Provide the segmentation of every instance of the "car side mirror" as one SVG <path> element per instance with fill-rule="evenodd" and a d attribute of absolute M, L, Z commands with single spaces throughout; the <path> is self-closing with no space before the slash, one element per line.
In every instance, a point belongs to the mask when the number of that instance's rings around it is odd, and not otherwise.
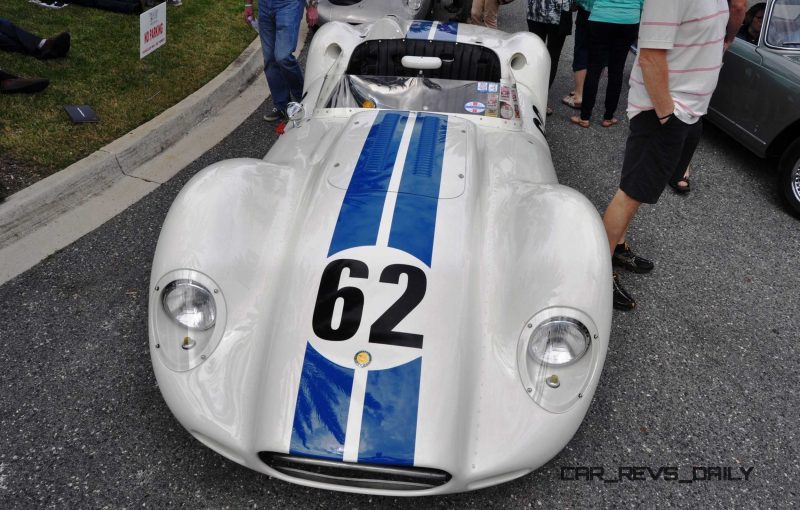
<path fill-rule="evenodd" d="M 300 122 L 305 118 L 305 109 L 302 103 L 294 102 L 290 102 L 287 106 L 286 113 L 289 119 L 292 123 L 293 127 L 298 127 Z"/>

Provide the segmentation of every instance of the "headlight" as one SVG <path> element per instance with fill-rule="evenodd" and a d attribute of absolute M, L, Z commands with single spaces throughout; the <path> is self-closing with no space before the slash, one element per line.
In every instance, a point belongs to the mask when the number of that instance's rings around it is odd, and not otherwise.
<path fill-rule="evenodd" d="M 591 342 L 588 329 L 579 321 L 570 317 L 554 317 L 537 326 L 532 335 L 528 348 L 529 354 L 535 359 L 544 365 L 565 366 L 574 363 L 582 357 L 587 351 Z"/>
<path fill-rule="evenodd" d="M 189 328 L 205 331 L 213 327 L 216 320 L 216 308 L 213 297 L 207 288 L 194 281 L 186 279 L 170 282 L 163 291 L 162 303 L 167 315 L 177 322 Z"/>
<path fill-rule="evenodd" d="M 414 11 L 418 11 L 421 7 L 422 3 L 422 0 L 405 0 L 406 5 L 412 10 Z"/>
<path fill-rule="evenodd" d="M 219 344 L 225 330 L 226 318 L 226 305 L 222 290 L 211 278 L 204 274 L 193 270 L 180 269 L 169 272 L 160 278 L 152 287 L 149 309 L 152 354 L 170 369 L 179 372 L 193 369 L 209 358 Z"/>
<path fill-rule="evenodd" d="M 598 348 L 593 348 L 596 342 L 602 348 L 603 342 L 592 319 L 586 314 L 576 309 L 565 307 L 551 307 L 538 312 L 526 323 L 520 335 L 517 354 L 518 369 L 523 386 L 528 395 L 540 406 L 550 412 L 559 413 L 567 411 L 583 397 L 589 383 L 600 365 L 598 358 Z"/>

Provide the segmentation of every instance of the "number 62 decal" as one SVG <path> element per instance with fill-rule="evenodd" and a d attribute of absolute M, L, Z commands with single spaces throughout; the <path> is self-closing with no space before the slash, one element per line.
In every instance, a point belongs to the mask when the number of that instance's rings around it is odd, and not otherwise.
<path fill-rule="evenodd" d="M 367 265 L 362 261 L 350 259 L 341 259 L 330 262 L 323 272 L 312 319 L 314 333 L 323 340 L 340 341 L 352 338 L 360 327 L 365 296 L 358 287 L 338 287 L 343 270 L 348 269 L 350 278 L 368 279 L 369 273 Z M 422 300 L 426 292 L 427 282 L 425 273 L 419 268 L 403 264 L 391 264 L 382 270 L 379 281 L 388 284 L 399 284 L 401 273 L 407 276 L 407 285 L 404 292 L 370 327 L 369 342 L 416 348 L 422 348 L 423 335 L 393 330 Z M 341 320 L 338 328 L 334 329 L 332 324 L 335 305 L 338 298 L 343 300 Z"/>

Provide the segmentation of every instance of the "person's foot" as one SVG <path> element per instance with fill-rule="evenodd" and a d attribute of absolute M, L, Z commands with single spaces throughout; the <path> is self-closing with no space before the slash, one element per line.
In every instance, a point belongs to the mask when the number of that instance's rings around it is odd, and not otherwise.
<path fill-rule="evenodd" d="M 676 193 L 681 194 L 689 193 L 691 190 L 690 182 L 688 177 L 684 177 L 675 182 L 670 182 L 669 184 L 673 189 Z"/>
<path fill-rule="evenodd" d="M 42 59 L 51 59 L 64 57 L 69 52 L 71 41 L 70 33 L 64 32 L 52 38 L 46 39 L 36 55 L 37 58 Z"/>
<path fill-rule="evenodd" d="M 571 116 L 570 118 L 570 122 L 583 128 L 589 128 L 590 124 L 590 121 L 588 120 L 581 119 L 581 117 L 576 115 L 577 116 Z"/>
<path fill-rule="evenodd" d="M 549 116 L 553 114 L 554 112 L 552 108 L 548 106 L 546 109 L 546 115 Z"/>
<path fill-rule="evenodd" d="M 571 108 L 580 110 L 582 106 L 582 100 L 575 97 L 574 92 L 569 95 L 562 98 L 561 103 Z"/>
<path fill-rule="evenodd" d="M 612 118 L 610 119 L 603 119 L 601 123 L 601 127 L 607 128 L 611 127 L 619 123 L 618 119 L 616 118 Z"/>
<path fill-rule="evenodd" d="M 616 272 L 612 273 L 613 283 L 613 306 L 615 310 L 628 311 L 633 310 L 636 306 L 635 298 L 623 287 L 619 279 L 619 276 Z"/>
<path fill-rule="evenodd" d="M 613 265 L 621 267 L 636 273 L 646 273 L 651 271 L 654 267 L 653 262 L 637 255 L 632 252 L 628 243 L 626 242 L 616 245 L 612 258 Z"/>
<path fill-rule="evenodd" d="M 270 113 L 267 113 L 263 118 L 266 122 L 284 121 L 289 120 L 285 112 L 277 107 L 273 107 Z"/>

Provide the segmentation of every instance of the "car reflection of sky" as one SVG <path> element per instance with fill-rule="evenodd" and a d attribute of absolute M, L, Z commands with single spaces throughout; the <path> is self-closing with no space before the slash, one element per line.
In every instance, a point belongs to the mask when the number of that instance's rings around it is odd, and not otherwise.
<path fill-rule="evenodd" d="M 408 363 L 391 369 L 370 371 L 368 375 L 359 448 L 359 462 L 369 463 L 403 465 L 413 465 L 415 444 L 421 368 L 421 357 Z"/>
<path fill-rule="evenodd" d="M 296 406 L 290 450 L 292 454 L 340 460 L 343 458 L 346 427 L 355 370 L 342 367 L 326 359 L 308 343 L 303 368 Z"/>
<path fill-rule="evenodd" d="M 421 368 L 421 357 L 404 364 L 387 370 L 372 370 L 368 372 L 361 427 L 358 461 L 366 463 L 405 465 L 413 465 L 414 460 Z M 343 459 L 346 430 L 355 370 L 340 366 L 326 359 L 308 343 L 296 406 L 290 449 L 291 454 L 337 460 Z"/>

